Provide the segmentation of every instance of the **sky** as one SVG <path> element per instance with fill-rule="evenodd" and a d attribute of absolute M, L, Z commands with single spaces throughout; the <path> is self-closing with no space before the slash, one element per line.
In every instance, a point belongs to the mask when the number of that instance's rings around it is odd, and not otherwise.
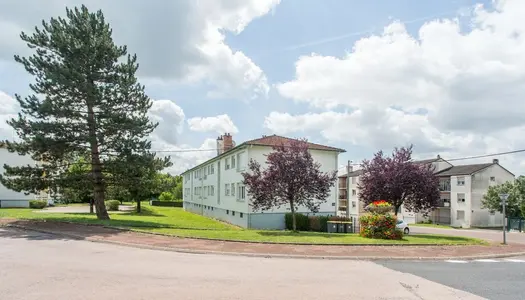
<path fill-rule="evenodd" d="M 114 40 L 139 56 L 138 78 L 153 101 L 149 117 L 160 124 L 151 137 L 153 149 L 171 157 L 174 165 L 169 172 L 179 173 L 216 155 L 216 137 L 223 133 L 231 133 L 237 144 L 272 133 L 347 149 L 339 158 L 341 167 L 349 160 L 357 164 L 380 150 L 390 152 L 395 147 L 414 145 L 414 158 L 424 159 L 437 156 L 451 159 L 525 149 L 525 100 L 525 18 L 525 1 L 417 0 L 200 0 L 149 1 L 133 0 L 60 0 L 0 1 L 0 139 L 13 139 L 13 132 L 4 122 L 18 113 L 18 104 L 13 98 L 14 94 L 28 95 L 32 79 L 13 58 L 14 54 L 26 56 L 32 53 L 19 38 L 20 31 L 30 32 L 44 20 L 65 15 L 65 8 L 85 4 L 92 12 L 101 9 L 113 29 Z M 497 157 L 503 166 L 518 175 L 525 174 L 525 152 L 472 160 L 459 160 L 455 164 L 488 162 Z"/>

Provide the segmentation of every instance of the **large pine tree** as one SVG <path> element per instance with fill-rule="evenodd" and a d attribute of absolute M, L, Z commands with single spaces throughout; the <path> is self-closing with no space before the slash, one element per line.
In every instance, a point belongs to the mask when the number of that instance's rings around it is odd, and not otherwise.
<path fill-rule="evenodd" d="M 21 110 L 18 117 L 7 122 L 18 132 L 19 140 L 6 143 L 9 150 L 23 155 L 27 154 L 40 163 L 36 166 L 12 167 L 7 165 L 1 180 L 4 185 L 13 190 L 33 193 L 49 187 L 55 190 L 68 185 L 67 166 L 70 157 L 76 153 L 88 153 L 95 207 L 98 219 L 110 219 L 104 205 L 105 195 L 105 163 L 118 156 L 122 162 L 122 152 L 147 155 L 151 146 L 147 138 L 158 124 L 151 123 L 147 115 L 152 102 L 138 82 L 135 74 L 138 68 L 136 55 L 129 55 L 126 46 L 116 46 L 112 38 L 112 31 L 100 10 L 92 14 L 83 4 L 82 8 L 66 9 L 66 17 L 51 18 L 50 22 L 45 22 L 30 35 L 22 33 L 21 38 L 35 53 L 28 57 L 14 56 L 36 80 L 30 87 L 34 94 L 24 98 L 16 94 Z"/>

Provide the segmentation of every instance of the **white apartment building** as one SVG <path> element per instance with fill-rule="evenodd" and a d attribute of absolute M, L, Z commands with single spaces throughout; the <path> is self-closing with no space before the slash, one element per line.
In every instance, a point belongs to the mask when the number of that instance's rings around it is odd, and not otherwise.
<path fill-rule="evenodd" d="M 515 179 L 514 175 L 500 165 L 497 159 L 491 163 L 454 166 L 439 156 L 437 158 L 417 161 L 413 162 L 419 164 L 432 164 L 435 174 L 439 177 L 441 200 L 439 207 L 430 212 L 428 217 L 408 211 L 402 207 L 398 216 L 411 224 L 430 219 L 435 223 L 467 228 L 474 227 L 488 227 L 501 226 L 503 222 L 502 214 L 481 208 L 481 201 L 489 186 L 501 184 Z M 348 193 L 349 215 L 357 217 L 364 212 L 364 205 L 358 198 L 358 184 L 362 169 L 348 173 Z"/>
<path fill-rule="evenodd" d="M 29 207 L 29 201 L 32 200 L 42 199 L 43 200 L 48 200 L 48 195 L 44 192 L 38 195 L 30 194 L 25 196 L 25 193 L 13 191 L 8 189 L 0 183 L 0 208 L 16 207 L 23 208 Z M 16 153 L 11 153 L 6 149 L 4 144 L 0 143 L 0 174 L 4 174 L 4 163 L 13 166 L 22 166 L 36 163 L 28 156 L 22 156 Z"/>
<path fill-rule="evenodd" d="M 247 164 L 252 159 L 260 163 L 262 168 L 266 167 L 266 155 L 273 151 L 274 146 L 291 144 L 292 139 L 275 135 L 247 141 L 235 147 L 231 134 L 226 134 L 217 138 L 218 155 L 211 159 L 182 173 L 183 179 L 183 205 L 185 210 L 220 220 L 246 228 L 269 229 L 285 229 L 284 215 L 291 210 L 285 206 L 265 211 L 254 211 L 251 206 L 249 193 L 243 183 L 242 173 L 248 171 Z M 338 154 L 346 151 L 336 148 L 317 144 L 309 143 L 309 148 L 314 160 L 321 164 L 321 171 L 325 172 L 336 171 L 338 166 Z M 317 215 L 336 215 L 337 186 L 334 186 L 326 203 L 322 204 Z M 298 212 L 313 214 L 305 207 L 299 207 Z"/>

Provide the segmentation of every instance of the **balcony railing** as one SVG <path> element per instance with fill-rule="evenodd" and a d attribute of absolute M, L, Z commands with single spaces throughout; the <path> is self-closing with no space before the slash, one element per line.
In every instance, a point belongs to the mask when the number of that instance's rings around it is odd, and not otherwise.
<path fill-rule="evenodd" d="M 439 200 L 438 200 L 436 208 L 437 207 L 450 207 L 450 199 L 441 199 Z"/>

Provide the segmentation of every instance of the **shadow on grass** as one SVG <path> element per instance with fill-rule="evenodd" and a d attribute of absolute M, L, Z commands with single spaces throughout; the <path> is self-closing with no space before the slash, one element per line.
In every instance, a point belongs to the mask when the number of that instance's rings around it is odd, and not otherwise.
<path fill-rule="evenodd" d="M 472 240 L 477 240 L 469 237 L 453 236 L 431 235 L 433 234 L 412 234 L 407 237 L 410 237 L 412 241 L 420 239 L 429 240 L 435 240 L 437 241 L 442 240 L 458 242 L 472 242 Z M 405 238 L 402 240 L 406 240 Z"/>
<path fill-rule="evenodd" d="M 121 214 L 121 215 L 134 216 L 149 216 L 162 217 L 166 217 L 165 215 L 157 213 L 152 209 L 148 207 L 141 207 L 141 211 L 139 214 L 136 210 L 136 206 L 135 209 Z"/>

